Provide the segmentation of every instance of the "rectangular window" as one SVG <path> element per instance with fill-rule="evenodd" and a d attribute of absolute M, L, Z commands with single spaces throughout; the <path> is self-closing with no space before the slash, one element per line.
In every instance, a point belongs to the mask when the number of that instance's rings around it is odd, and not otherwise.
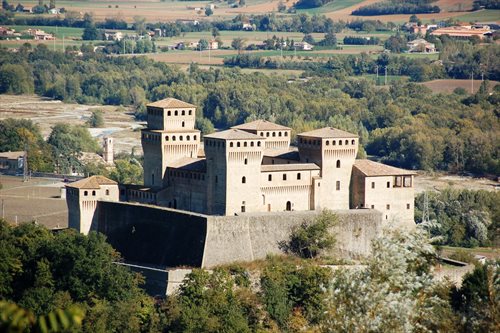
<path fill-rule="evenodd" d="M 336 190 L 339 191 L 340 189 L 340 181 L 336 181 Z"/>
<path fill-rule="evenodd" d="M 371 182 L 371 188 L 374 189 L 375 189 L 375 182 Z"/>
<path fill-rule="evenodd" d="M 241 212 L 244 213 L 245 211 L 245 206 L 241 206 Z"/>
<path fill-rule="evenodd" d="M 373 205 L 371 205 L 371 209 L 374 209 L 376 207 Z"/>
<path fill-rule="evenodd" d="M 387 188 L 390 188 L 390 182 L 387 182 Z"/>
<path fill-rule="evenodd" d="M 390 210 L 390 204 L 387 204 L 386 207 L 387 210 Z"/>
<path fill-rule="evenodd" d="M 412 177 L 410 176 L 404 176 L 404 180 L 403 185 L 405 187 L 412 187 Z"/>
<path fill-rule="evenodd" d="M 272 181 L 272 176 L 270 173 L 268 176 L 268 181 Z"/>
<path fill-rule="evenodd" d="M 297 173 L 297 180 L 300 180 L 301 178 L 301 173 Z"/>
<path fill-rule="evenodd" d="M 411 206 L 410 203 L 407 203 L 406 207 L 407 205 L 407 209 L 410 209 Z"/>
<path fill-rule="evenodd" d="M 394 178 L 394 187 L 401 187 L 402 185 L 402 178 L 401 176 L 397 176 L 395 177 Z"/>
<path fill-rule="evenodd" d="M 283 180 L 286 181 L 287 179 L 287 175 L 285 174 L 283 174 Z"/>

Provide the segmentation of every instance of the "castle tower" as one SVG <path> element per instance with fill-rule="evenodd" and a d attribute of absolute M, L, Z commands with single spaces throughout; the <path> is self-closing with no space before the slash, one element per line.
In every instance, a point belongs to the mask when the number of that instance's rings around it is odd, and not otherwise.
<path fill-rule="evenodd" d="M 118 183 L 103 176 L 93 176 L 66 185 L 66 200 L 68 208 L 68 226 L 84 234 L 88 234 L 90 230 L 95 230 L 98 217 L 98 210 L 99 208 L 98 201 L 119 201 L 119 194 Z"/>
<path fill-rule="evenodd" d="M 224 131 L 204 136 L 204 144 L 207 163 L 207 178 L 208 182 L 207 195 L 207 206 L 208 214 L 232 215 L 246 212 L 262 210 L 260 182 L 261 176 L 261 166 L 265 141 L 263 137 L 247 132 L 235 129 Z"/>
<path fill-rule="evenodd" d="M 114 160 L 114 155 L 113 138 L 109 137 L 104 137 L 103 140 L 103 158 L 106 163 L 111 165 L 114 163 L 113 158 Z"/>
<path fill-rule="evenodd" d="M 265 150 L 288 150 L 290 145 L 291 128 L 287 127 L 264 120 L 257 120 L 249 123 L 245 123 L 240 125 L 234 126 L 231 128 L 242 130 L 266 138 L 265 145 Z"/>
<path fill-rule="evenodd" d="M 325 208 L 334 210 L 343 209 L 349 209 L 349 187 L 352 169 L 358 149 L 359 140 L 357 135 L 333 128 L 329 127 L 298 134 L 298 145 L 301 162 L 317 164 L 321 169 L 321 186 L 319 192 L 319 197 L 316 201 L 319 209 Z"/>
<path fill-rule="evenodd" d="M 172 98 L 168 98 L 147 105 L 147 129 L 142 130 L 141 137 L 141 141 L 144 153 L 144 182 L 145 186 L 154 187 L 162 187 L 165 183 L 165 171 L 168 166 L 185 157 L 196 158 L 198 151 L 200 140 L 200 131 L 194 129 L 196 108 L 194 105 Z"/>

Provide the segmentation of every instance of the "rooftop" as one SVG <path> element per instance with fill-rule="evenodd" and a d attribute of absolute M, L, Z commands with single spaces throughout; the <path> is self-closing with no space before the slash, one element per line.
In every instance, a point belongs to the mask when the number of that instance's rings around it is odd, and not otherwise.
<path fill-rule="evenodd" d="M 328 138 L 358 138 L 358 135 L 354 134 L 341 130 L 331 127 L 327 127 L 319 129 L 301 133 L 298 135 L 303 136 L 311 137 Z"/>
<path fill-rule="evenodd" d="M 171 168 L 184 170 L 189 171 L 205 172 L 206 170 L 206 159 L 204 158 L 193 158 L 185 157 L 175 162 L 171 167 Z"/>
<path fill-rule="evenodd" d="M 355 160 L 354 167 L 366 176 L 388 176 L 409 175 L 415 175 L 416 172 L 395 167 L 365 159 L 358 159 L 360 160 Z"/>
<path fill-rule="evenodd" d="M 261 165 L 261 171 L 264 172 L 291 171 L 315 170 L 320 170 L 320 167 L 313 163 L 297 163 L 295 164 L 277 164 L 265 165 Z"/>
<path fill-rule="evenodd" d="M 163 109 L 170 108 L 195 108 L 196 106 L 192 104 L 173 98 L 168 98 L 147 104 L 148 107 L 152 107 L 165 108 Z"/>
<path fill-rule="evenodd" d="M 24 156 L 24 151 L 16 151 L 10 152 L 10 151 L 8 152 L 0 152 L 0 157 L 3 158 L 12 159 L 16 159 L 19 157 Z"/>
<path fill-rule="evenodd" d="M 251 139 L 255 140 L 256 139 L 263 140 L 264 138 L 259 136 L 242 130 L 236 129 L 230 129 L 218 132 L 203 136 L 206 138 L 220 139 L 227 140 L 244 140 Z"/>
<path fill-rule="evenodd" d="M 247 130 L 261 131 L 272 130 L 292 130 L 288 127 L 277 124 L 264 120 L 256 120 L 251 122 L 242 124 L 235 126 L 231 127 L 234 129 Z"/>
<path fill-rule="evenodd" d="M 68 187 L 70 187 L 82 189 L 99 189 L 101 184 L 102 185 L 117 185 L 117 182 L 103 176 L 101 176 L 95 175 L 97 176 L 93 176 L 65 185 Z"/>

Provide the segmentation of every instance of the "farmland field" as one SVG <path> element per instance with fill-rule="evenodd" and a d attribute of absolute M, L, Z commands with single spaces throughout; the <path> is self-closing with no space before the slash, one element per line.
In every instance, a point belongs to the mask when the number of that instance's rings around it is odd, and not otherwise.
<path fill-rule="evenodd" d="M 431 89 L 435 93 L 451 93 L 457 88 L 464 88 L 469 94 L 471 91 L 477 92 L 481 84 L 481 80 L 476 78 L 473 83 L 471 80 L 460 80 L 456 79 L 440 80 L 436 80 L 420 83 L 421 84 Z M 496 81 L 490 81 L 490 89 L 499 84 L 500 82 Z"/>

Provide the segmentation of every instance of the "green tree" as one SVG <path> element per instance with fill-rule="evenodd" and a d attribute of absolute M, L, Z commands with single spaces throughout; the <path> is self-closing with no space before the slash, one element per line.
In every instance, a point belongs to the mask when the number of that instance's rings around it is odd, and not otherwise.
<path fill-rule="evenodd" d="M 208 41 L 205 39 L 200 39 L 199 42 L 199 51 L 208 49 Z"/>
<path fill-rule="evenodd" d="M 10 64 L 6 63 L 8 64 L 3 64 L 0 68 L 0 93 L 21 94 L 28 94 L 33 93 L 34 89 L 34 84 L 32 76 L 26 71 L 26 66 L 18 64 Z"/>
<path fill-rule="evenodd" d="M 95 128 L 103 127 L 104 125 L 104 120 L 103 111 L 101 110 L 94 110 L 91 115 L 89 119 L 87 121 L 88 126 Z"/>
<path fill-rule="evenodd" d="M 333 227 L 338 223 L 338 219 L 336 215 L 328 210 L 325 210 L 312 221 L 305 221 L 301 224 L 293 228 L 289 240 L 285 242 L 280 243 L 281 248 L 288 253 L 292 253 L 303 258 L 313 258 L 319 255 L 321 251 L 327 251 L 332 249 L 336 242 L 335 236 L 332 234 L 331 229 Z"/>
<path fill-rule="evenodd" d="M 239 38 L 234 38 L 231 43 L 231 45 L 234 49 L 238 50 L 238 54 L 241 54 L 241 50 L 244 48 L 246 40 L 242 38 L 237 37 Z"/>
<path fill-rule="evenodd" d="M 116 181 L 121 184 L 142 184 L 143 180 L 143 169 L 139 162 L 133 158 L 129 160 L 115 160 L 115 168 L 110 173 L 110 178 Z"/>
<path fill-rule="evenodd" d="M 208 6 L 205 10 L 205 15 L 207 16 L 211 16 L 213 14 L 213 10 L 209 7 Z"/>
<path fill-rule="evenodd" d="M 85 40 L 97 40 L 99 36 L 99 31 L 94 24 L 92 24 L 90 25 L 85 27 L 83 31 L 82 39 Z"/>

